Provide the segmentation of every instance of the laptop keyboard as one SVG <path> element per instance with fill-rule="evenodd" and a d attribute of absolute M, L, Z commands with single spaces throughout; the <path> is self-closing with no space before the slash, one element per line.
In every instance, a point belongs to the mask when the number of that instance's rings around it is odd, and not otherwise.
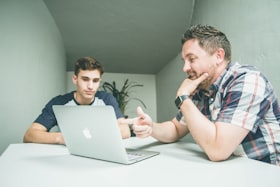
<path fill-rule="evenodd" d="M 136 159 L 141 157 L 144 156 L 143 154 L 134 152 L 127 152 L 128 158 L 130 160 Z"/>

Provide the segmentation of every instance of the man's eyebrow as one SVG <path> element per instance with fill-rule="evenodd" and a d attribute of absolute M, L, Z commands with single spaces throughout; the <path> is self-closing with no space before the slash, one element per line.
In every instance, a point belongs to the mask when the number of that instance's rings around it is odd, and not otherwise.
<path fill-rule="evenodd" d="M 184 55 L 185 58 L 189 58 L 191 56 L 195 54 L 191 53 L 186 53 L 188 54 Z"/>
<path fill-rule="evenodd" d="M 81 78 L 86 79 L 91 79 L 91 78 L 87 76 L 81 76 Z M 95 77 L 93 78 L 92 79 L 101 79 L 101 77 Z"/>

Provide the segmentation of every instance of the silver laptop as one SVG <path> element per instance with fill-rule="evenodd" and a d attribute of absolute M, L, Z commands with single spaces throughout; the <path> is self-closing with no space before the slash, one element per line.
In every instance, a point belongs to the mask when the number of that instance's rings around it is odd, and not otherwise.
<path fill-rule="evenodd" d="M 69 150 L 70 154 L 102 160 L 125 164 L 131 164 L 151 157 L 159 154 L 159 152 L 140 150 L 129 150 L 125 148 L 118 125 L 114 110 L 112 106 L 88 106 L 82 105 L 78 106 L 54 105 L 53 108 L 59 127 L 63 135 L 66 145 Z"/>

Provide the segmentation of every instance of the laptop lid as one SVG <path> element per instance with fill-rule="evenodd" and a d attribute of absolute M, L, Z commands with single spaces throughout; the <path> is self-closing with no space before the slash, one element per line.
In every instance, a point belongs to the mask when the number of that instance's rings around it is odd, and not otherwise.
<path fill-rule="evenodd" d="M 59 127 L 63 135 L 66 144 L 71 154 L 86 157 L 102 160 L 126 164 L 131 164 L 159 154 L 158 152 L 134 150 L 132 150 L 134 156 L 128 156 L 124 143 L 122 139 L 113 107 L 108 105 L 106 106 L 93 106 L 81 105 L 77 106 L 59 105 L 54 105 L 53 108 Z"/>

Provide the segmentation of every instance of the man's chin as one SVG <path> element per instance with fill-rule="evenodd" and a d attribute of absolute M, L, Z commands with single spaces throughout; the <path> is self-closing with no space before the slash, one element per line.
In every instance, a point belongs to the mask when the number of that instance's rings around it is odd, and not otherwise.
<path fill-rule="evenodd" d="M 84 98 L 88 99 L 92 99 L 94 96 L 94 94 L 86 94 L 85 93 Z"/>
<path fill-rule="evenodd" d="M 210 86 L 211 85 L 207 82 L 203 82 L 197 87 L 201 90 L 209 90 Z"/>
<path fill-rule="evenodd" d="M 191 76 L 189 77 L 188 78 L 188 79 L 193 80 L 197 79 L 197 77 L 195 76 Z"/>

